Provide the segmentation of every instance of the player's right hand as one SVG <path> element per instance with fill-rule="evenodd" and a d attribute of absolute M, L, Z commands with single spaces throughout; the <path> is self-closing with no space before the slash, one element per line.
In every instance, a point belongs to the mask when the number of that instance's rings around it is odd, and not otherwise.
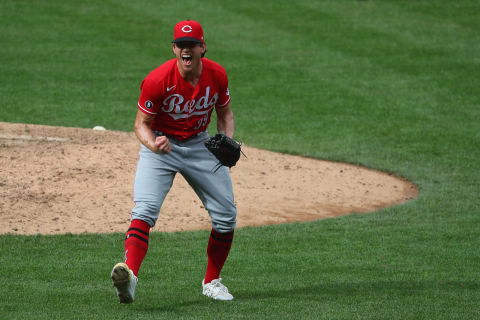
<path fill-rule="evenodd" d="M 171 145 L 169 139 L 165 136 L 157 136 L 155 140 L 155 145 L 157 148 L 157 153 L 163 154 L 168 153 L 171 151 Z"/>

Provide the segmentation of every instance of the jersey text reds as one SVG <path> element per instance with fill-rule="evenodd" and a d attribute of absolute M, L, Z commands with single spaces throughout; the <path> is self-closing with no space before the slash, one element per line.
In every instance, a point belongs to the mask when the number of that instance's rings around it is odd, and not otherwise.
<path fill-rule="evenodd" d="M 142 82 L 138 107 L 142 112 L 154 116 L 151 126 L 153 130 L 160 131 L 179 140 L 184 140 L 207 129 L 213 109 L 225 107 L 230 103 L 227 74 L 221 65 L 206 58 L 202 58 L 203 71 L 198 84 L 194 87 L 182 78 L 176 65 L 176 59 L 169 60 L 151 72 Z"/>

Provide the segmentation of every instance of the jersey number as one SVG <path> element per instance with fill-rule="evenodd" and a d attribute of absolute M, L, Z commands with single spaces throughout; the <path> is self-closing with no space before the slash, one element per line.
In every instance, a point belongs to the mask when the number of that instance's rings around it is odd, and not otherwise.
<path fill-rule="evenodd" d="M 199 120 L 198 119 L 197 126 L 193 129 L 196 130 L 197 130 L 201 128 L 202 127 L 206 126 L 208 121 L 208 115 L 206 115 L 203 117 Z"/>

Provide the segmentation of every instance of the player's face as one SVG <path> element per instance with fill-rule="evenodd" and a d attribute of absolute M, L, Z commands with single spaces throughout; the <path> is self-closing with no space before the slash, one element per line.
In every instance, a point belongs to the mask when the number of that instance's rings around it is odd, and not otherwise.
<path fill-rule="evenodd" d="M 179 65 L 183 70 L 188 71 L 193 70 L 199 66 L 201 57 L 205 50 L 205 43 L 187 42 L 179 42 L 173 44 L 173 51 L 177 59 Z"/>

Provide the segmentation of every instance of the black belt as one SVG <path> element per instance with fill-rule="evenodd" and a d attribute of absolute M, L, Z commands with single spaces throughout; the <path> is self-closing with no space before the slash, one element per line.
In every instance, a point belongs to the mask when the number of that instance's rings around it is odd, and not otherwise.
<path fill-rule="evenodd" d="M 164 134 L 163 132 L 156 130 L 157 131 L 153 131 L 155 136 L 157 137 L 160 136 L 166 136 L 167 138 L 176 140 L 181 142 L 185 142 L 190 140 L 196 137 L 205 132 L 205 131 L 200 132 L 193 135 L 185 139 L 180 139 L 177 137 L 172 135 Z"/>

